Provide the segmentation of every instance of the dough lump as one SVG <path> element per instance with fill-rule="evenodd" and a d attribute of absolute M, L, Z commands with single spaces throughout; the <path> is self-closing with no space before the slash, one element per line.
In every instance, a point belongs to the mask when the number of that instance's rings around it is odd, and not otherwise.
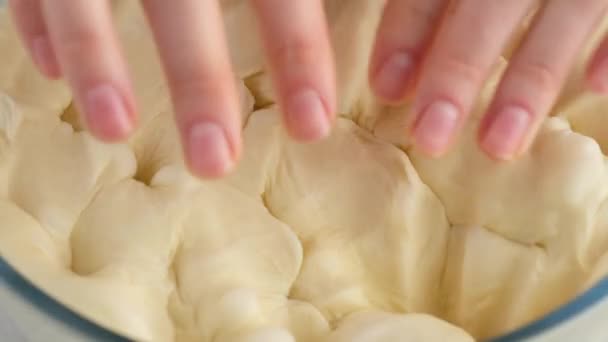
<path fill-rule="evenodd" d="M 0 74 L 0 254 L 23 275 L 60 302 L 100 325 L 138 341 L 268 341 L 272 342 L 471 341 L 500 335 L 541 317 L 586 289 L 608 272 L 608 185 L 606 100 L 584 92 L 576 72 L 551 117 L 546 120 L 530 152 L 510 164 L 491 161 L 476 146 L 474 136 L 478 118 L 509 58 L 500 59 L 457 146 L 441 159 L 428 159 L 412 148 L 402 130 L 408 104 L 389 109 L 376 101 L 367 86 L 366 67 L 383 2 L 362 0 L 325 0 L 338 69 L 339 117 L 331 137 L 319 143 L 303 145 L 286 138 L 255 34 L 252 13 L 244 0 L 222 0 L 222 4 L 241 99 L 245 153 L 235 173 L 220 181 L 201 181 L 189 176 L 183 163 L 168 94 L 151 36 L 136 1 L 113 1 L 114 18 L 133 74 L 142 124 L 128 142 L 106 146 L 83 130 L 65 83 L 45 81 L 25 57 L 6 12 L 0 12 L 0 49 L 5 52 Z"/>

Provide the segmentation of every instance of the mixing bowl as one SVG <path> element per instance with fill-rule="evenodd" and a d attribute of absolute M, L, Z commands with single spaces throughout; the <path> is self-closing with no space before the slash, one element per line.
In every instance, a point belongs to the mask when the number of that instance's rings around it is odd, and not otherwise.
<path fill-rule="evenodd" d="M 88 321 L 49 297 L 21 276 L 5 262 L 0 259 L 0 335 L 3 341 L 62 341 L 66 342 L 77 341 L 99 341 L 118 342 L 127 340 Z M 571 302 L 566 304 L 543 318 L 504 336 L 499 337 L 487 342 L 560 342 L 564 341 L 597 342 L 608 341 L 608 330 L 604 326 L 608 312 L 608 278 L 606 278 Z"/>
<path fill-rule="evenodd" d="M 0 257 L 0 334 L 2 341 L 126 341 L 128 340 L 100 327 L 76 314 L 38 289 L 35 285 L 31 284 Z M 593 342 L 608 341 L 608 329 L 604 327 L 608 313 L 608 277 L 573 300 L 544 317 L 507 335 L 496 338 L 487 342 L 559 342 L 566 341 Z M 5 0 L 0 0 L 0 7 L 4 5 Z"/>

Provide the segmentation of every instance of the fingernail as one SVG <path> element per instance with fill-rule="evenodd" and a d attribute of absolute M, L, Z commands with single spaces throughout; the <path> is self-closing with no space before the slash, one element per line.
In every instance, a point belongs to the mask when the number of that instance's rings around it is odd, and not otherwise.
<path fill-rule="evenodd" d="M 531 117 L 530 113 L 522 108 L 515 106 L 509 106 L 500 111 L 491 123 L 482 139 L 482 148 L 493 157 L 501 159 L 509 159 L 518 151 L 529 127 L 531 121 Z"/>
<path fill-rule="evenodd" d="M 84 109 L 88 127 L 92 134 L 102 139 L 110 141 L 119 140 L 127 136 L 133 128 L 133 124 L 130 116 L 122 96 L 121 97 L 114 87 L 107 85 L 101 85 L 88 91 L 85 96 L 85 107 Z"/>
<path fill-rule="evenodd" d="M 42 73 L 46 76 L 50 78 L 56 78 L 60 76 L 60 71 L 53 51 L 49 40 L 45 37 L 38 37 L 33 40 L 32 45 L 32 52 L 34 61 Z"/>
<path fill-rule="evenodd" d="M 329 135 L 331 129 L 327 111 L 318 93 L 309 89 L 304 89 L 293 95 L 288 101 L 286 111 L 287 123 L 290 128 L 290 132 L 299 140 L 312 141 L 323 138 Z"/>
<path fill-rule="evenodd" d="M 428 106 L 427 109 L 423 112 L 414 129 L 414 137 L 416 145 L 420 147 L 425 152 L 433 156 L 441 154 L 447 147 L 450 142 L 456 128 L 460 115 L 458 108 L 450 102 L 444 101 L 437 101 Z"/>
<path fill-rule="evenodd" d="M 203 122 L 195 124 L 190 130 L 188 141 L 188 158 L 193 171 L 200 176 L 207 178 L 214 178 L 223 176 L 233 167 L 233 161 L 231 155 L 230 148 L 223 129 L 217 124 L 209 122 Z"/>
<path fill-rule="evenodd" d="M 410 79 L 414 64 L 410 54 L 400 52 L 392 55 L 380 68 L 375 77 L 374 84 L 375 90 L 379 96 L 391 101 L 398 101 L 404 94 L 407 88 L 409 79 Z"/>

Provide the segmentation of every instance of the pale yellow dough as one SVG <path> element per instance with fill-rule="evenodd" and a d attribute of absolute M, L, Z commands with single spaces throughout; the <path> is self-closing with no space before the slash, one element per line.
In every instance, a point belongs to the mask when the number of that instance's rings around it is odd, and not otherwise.
<path fill-rule="evenodd" d="M 152 40 L 136 1 L 113 1 L 114 16 L 133 74 L 141 111 L 141 127 L 126 144 L 103 145 L 83 130 L 65 83 L 44 81 L 24 55 L 5 12 L 0 19 L 0 187 L 0 253 L 16 269 L 57 300 L 104 327 L 139 341 L 393 342 L 463 342 L 500 335 L 544 315 L 595 283 L 608 272 L 608 165 L 604 152 L 608 151 L 608 100 L 586 93 L 580 85 L 580 75 L 589 47 L 551 118 L 546 121 L 530 152 L 510 164 L 491 161 L 475 146 L 475 126 L 508 60 L 500 59 L 460 140 L 446 156 L 433 161 L 414 151 L 402 131 L 408 104 L 391 109 L 378 104 L 367 87 L 367 61 L 383 2 L 363 0 L 325 0 L 338 67 L 339 115 L 332 137 L 312 145 L 296 144 L 285 135 L 257 42 L 252 14 L 244 0 L 224 0 L 222 4 L 243 108 L 244 157 L 236 171 L 224 180 L 212 182 L 197 181 L 186 172 L 173 120 L 171 106 Z"/>

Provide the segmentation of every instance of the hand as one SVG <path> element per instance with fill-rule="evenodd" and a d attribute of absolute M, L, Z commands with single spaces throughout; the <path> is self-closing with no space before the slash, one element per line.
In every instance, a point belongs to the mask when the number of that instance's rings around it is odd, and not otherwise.
<path fill-rule="evenodd" d="M 523 18 L 539 0 L 388 0 L 370 66 L 370 83 L 377 95 L 388 102 L 398 103 L 411 93 L 415 94 L 410 131 L 418 148 L 432 156 L 440 155 L 448 149 L 462 126 L 489 71 Z M 241 147 L 237 98 L 222 28 L 219 6 L 216 1 L 184 0 L 177 2 L 158 0 L 142 0 L 154 33 L 169 83 L 187 162 L 194 173 L 202 177 L 219 177 L 229 171 L 237 162 Z M 53 78 L 64 76 L 73 89 L 76 102 L 92 134 L 106 141 L 120 140 L 131 132 L 136 122 L 136 110 L 126 68 L 112 31 L 107 2 L 100 0 L 10 0 L 21 34 L 34 59 L 44 74 Z M 482 147 L 492 158 L 511 159 L 526 150 L 541 122 L 555 101 L 580 48 L 608 7 L 608 0 L 553 0 L 543 2 L 523 43 L 515 53 L 480 128 L 479 139 Z M 314 141 L 329 134 L 335 111 L 334 68 L 321 1 L 251 0 L 258 16 L 271 72 L 287 128 L 293 137 L 302 141 Z M 601 44 L 589 68 L 588 81 L 594 90 L 608 92 L 608 42 Z"/>
<path fill-rule="evenodd" d="M 370 70 L 371 84 L 377 95 L 389 102 L 399 102 L 414 89 L 413 114 L 409 126 L 415 145 L 430 156 L 439 156 L 447 150 L 465 121 L 481 88 L 493 65 L 526 15 L 537 9 L 530 29 L 513 55 L 486 114 L 482 120 L 478 136 L 481 147 L 491 157 L 501 160 L 513 158 L 527 149 L 543 119 L 551 109 L 583 45 L 608 9 L 608 0 L 550 0 L 546 1 L 530 0 L 388 0 L 379 30 Z M 588 80 L 592 90 L 608 92 L 608 40 L 599 47 L 588 69 Z"/>
<path fill-rule="evenodd" d="M 241 149 L 241 128 L 239 103 L 221 21 L 221 10 L 217 1 L 205 0 L 141 0 L 154 34 L 170 89 L 186 160 L 194 174 L 201 177 L 218 177 L 227 173 L 237 162 Z M 136 107 L 126 65 L 113 30 L 108 1 L 101 0 L 10 0 L 10 5 L 23 41 L 41 72 L 51 78 L 64 77 L 72 88 L 75 102 L 90 133 L 104 141 L 119 141 L 128 136 L 136 125 Z M 253 0 L 252 5 L 259 18 L 260 28 L 271 70 L 288 130 L 293 137 L 302 141 L 317 140 L 329 134 L 335 110 L 335 93 L 333 60 L 321 0 Z"/>

